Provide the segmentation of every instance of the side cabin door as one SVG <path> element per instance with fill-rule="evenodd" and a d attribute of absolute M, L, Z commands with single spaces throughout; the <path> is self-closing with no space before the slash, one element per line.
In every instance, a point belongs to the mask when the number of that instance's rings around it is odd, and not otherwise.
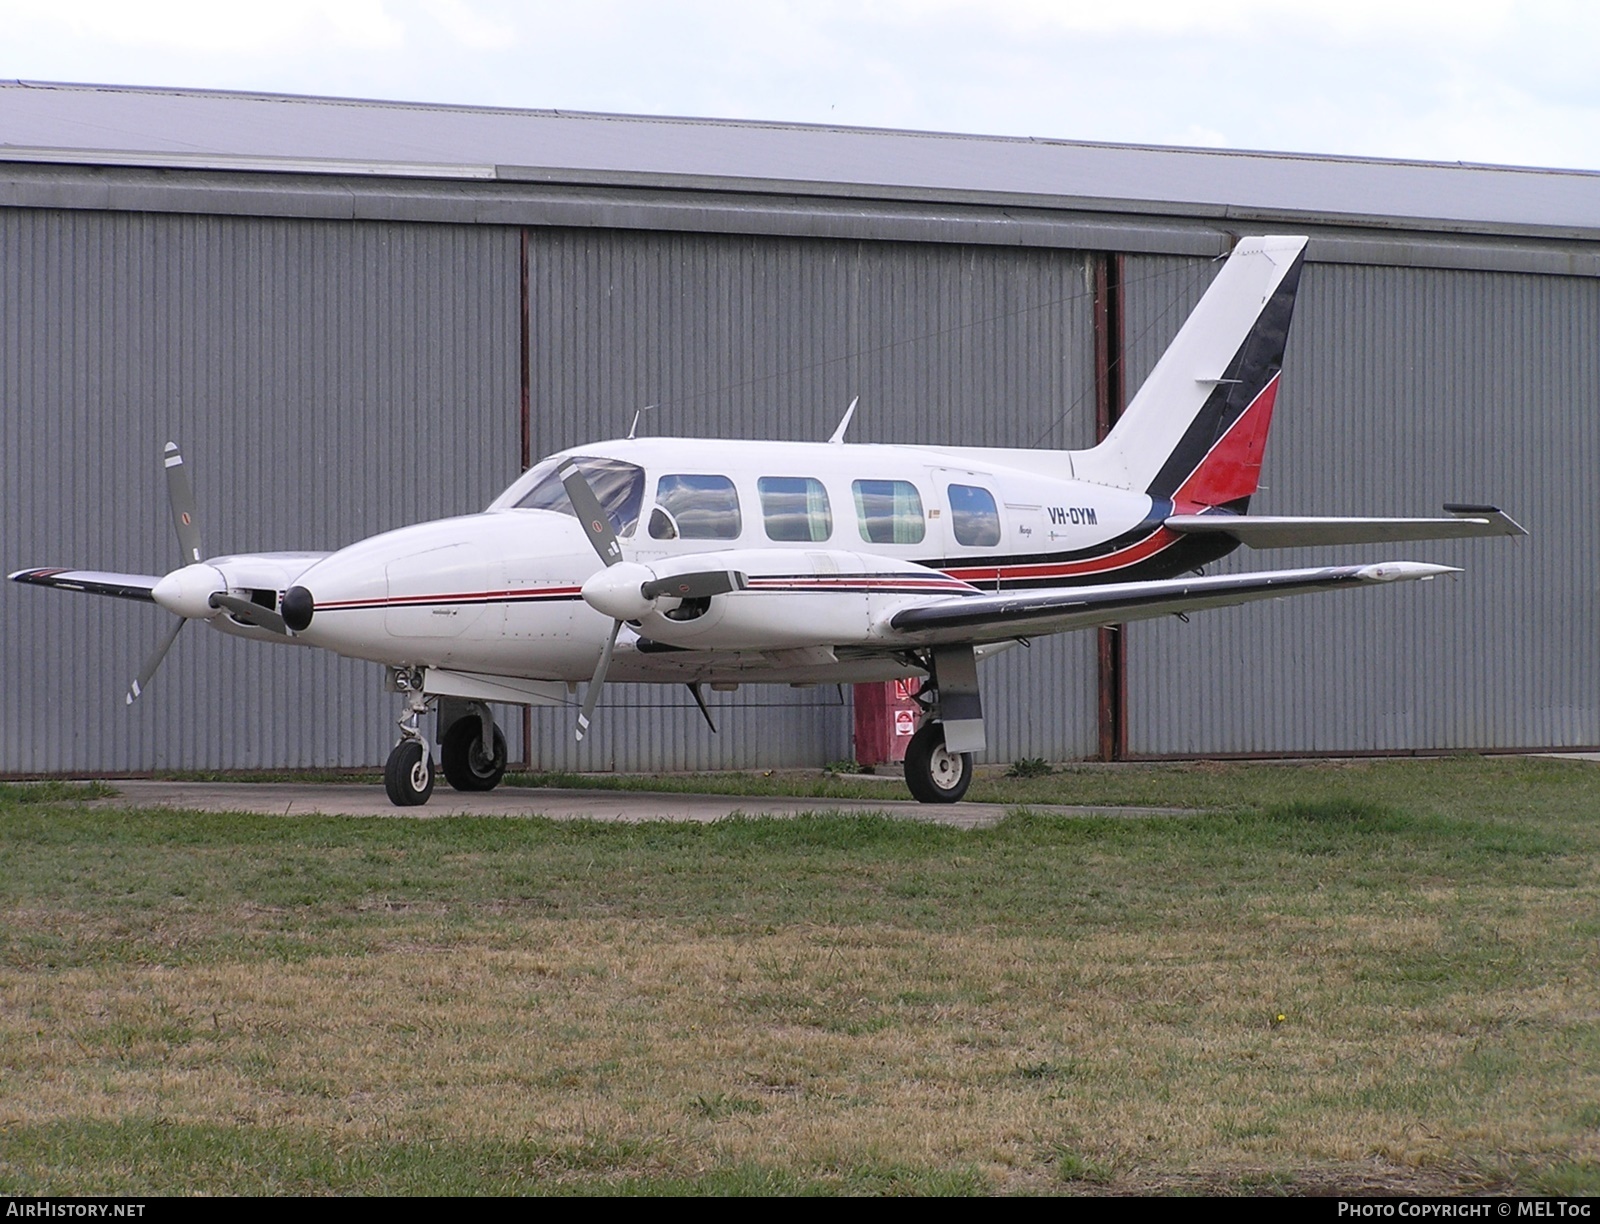
<path fill-rule="evenodd" d="M 958 468 L 933 468 L 929 474 L 931 502 L 929 510 L 930 536 L 936 537 L 940 567 L 980 587 L 993 587 L 999 580 L 998 558 L 1008 552 L 1005 501 L 991 474 Z"/>

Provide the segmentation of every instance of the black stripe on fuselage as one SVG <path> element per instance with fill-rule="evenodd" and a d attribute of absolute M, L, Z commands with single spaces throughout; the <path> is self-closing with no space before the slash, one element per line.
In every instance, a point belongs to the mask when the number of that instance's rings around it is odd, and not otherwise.
<path fill-rule="evenodd" d="M 1029 575 L 1009 577 L 1002 572 L 997 583 L 1000 590 L 1023 590 L 1031 588 L 1089 586 L 1107 583 L 1173 578 L 1211 563 L 1233 552 L 1241 545 L 1232 536 L 1207 534 L 1177 537 L 1171 544 L 1150 556 L 1124 566 L 1079 574 L 1044 577 Z M 1069 564 L 1104 555 L 1104 549 L 1041 554 L 1029 554 L 994 558 L 982 557 L 950 558 L 919 562 L 932 568 L 965 573 L 971 571 Z M 963 580 L 985 592 L 996 590 L 995 578 L 972 575 Z"/>
<path fill-rule="evenodd" d="M 1216 386 L 1146 491 L 1154 498 L 1170 498 L 1200 465 L 1218 441 L 1258 397 L 1282 368 L 1304 257 L 1303 249 L 1280 283 L 1223 373 L 1223 382 Z M 1248 496 L 1231 507 L 1243 512 L 1248 504 Z"/>

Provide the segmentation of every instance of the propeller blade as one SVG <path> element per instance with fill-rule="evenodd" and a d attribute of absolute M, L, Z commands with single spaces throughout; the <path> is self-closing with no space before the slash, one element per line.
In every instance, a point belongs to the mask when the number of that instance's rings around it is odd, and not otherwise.
<path fill-rule="evenodd" d="M 648 580 L 641 585 L 641 595 L 646 599 L 652 600 L 665 596 L 686 599 L 696 599 L 746 589 L 749 582 L 744 574 L 734 571 L 705 571 Z"/>
<path fill-rule="evenodd" d="M 619 620 L 613 622 L 612 629 L 599 658 L 595 672 L 586 692 L 583 710 L 580 714 L 576 735 L 577 741 L 582 741 L 587 732 L 594 709 L 612 659 L 614 647 L 623 622 Z"/>
<path fill-rule="evenodd" d="M 558 470 L 558 474 L 587 537 L 604 564 L 609 568 L 622 559 L 620 544 L 611 525 L 609 518 L 585 476 L 573 461 L 567 460 Z"/>
<path fill-rule="evenodd" d="M 176 444 L 169 441 L 165 446 L 164 459 L 172 517 L 184 565 L 192 564 L 201 560 L 201 539 L 197 521 L 197 511 L 191 483 L 188 477 L 183 458 Z"/>
<path fill-rule="evenodd" d="M 132 683 L 125 699 L 125 704 L 131 706 L 150 682 L 186 621 L 179 617 L 156 650 L 147 661 L 137 677 Z"/>
<path fill-rule="evenodd" d="M 221 592 L 210 594 L 208 601 L 211 607 L 225 610 L 235 619 L 253 627 L 262 628 L 281 635 L 289 636 L 289 630 L 282 615 L 259 604 L 241 597 Z"/>

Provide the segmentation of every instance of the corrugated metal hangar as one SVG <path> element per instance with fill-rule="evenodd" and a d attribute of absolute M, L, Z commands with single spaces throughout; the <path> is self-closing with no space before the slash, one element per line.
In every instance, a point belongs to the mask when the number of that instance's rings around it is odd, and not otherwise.
<path fill-rule="evenodd" d="M 1600 744 L 1600 668 L 1590 484 L 1600 452 L 1600 175 L 823 128 L 11 82 L 0 84 L 0 389 L 6 569 L 58 563 L 159 574 L 177 564 L 159 458 L 169 437 L 186 448 L 207 552 L 334 547 L 409 522 L 479 509 L 540 454 L 620 434 L 647 404 L 646 431 L 687 436 L 824 440 L 859 394 L 851 440 L 1005 446 L 1086 447 L 1152 365 L 1241 233 L 1306 232 L 1311 241 L 1256 513 L 1433 514 L 1446 500 L 1503 504 L 1532 537 L 1271 554 L 1271 566 L 1399 557 L 1465 566 L 1460 580 L 1240 608 L 1034 642 L 984 665 L 992 760 L 1588 747 Z M 0 584 L 1 774 L 377 765 L 389 752 L 398 708 L 377 667 L 190 630 L 132 710 L 122 693 L 168 623 L 160 610 Z M 594 737 L 575 745 L 570 709 L 501 712 L 509 737 L 539 768 L 674 769 L 818 764 L 851 754 L 850 692 L 752 687 L 716 696 L 713 737 L 682 690 L 609 686 Z M 1261 568 L 1243 549 L 1219 568 Z"/>

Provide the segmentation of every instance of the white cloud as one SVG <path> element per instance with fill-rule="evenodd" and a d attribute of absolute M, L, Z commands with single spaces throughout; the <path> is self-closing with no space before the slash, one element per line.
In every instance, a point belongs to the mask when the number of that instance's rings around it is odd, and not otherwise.
<path fill-rule="evenodd" d="M 497 18 L 484 15 L 479 6 L 471 5 L 460 0 L 420 0 L 420 6 L 445 32 L 459 46 L 478 51 L 499 51 L 516 47 L 521 41 L 515 22 L 504 16 Z"/>
<path fill-rule="evenodd" d="M 0 0 L 0 77 L 265 90 L 463 103 L 881 126 L 1093 140 L 1600 167 L 1600 7 L 1559 0 L 1201 0 L 1094 0 L 677 0 L 590 0 L 584 4 L 506 0 L 286 0 L 256 8 L 183 0 L 59 0 L 53 5 Z"/>
<path fill-rule="evenodd" d="M 0 16 L 8 25 L 8 40 L 14 43 L 20 31 L 32 28 L 54 31 L 81 40 L 131 48 L 158 48 L 182 52 L 267 54 L 323 43 L 349 49 L 380 50 L 396 48 L 402 37 L 402 26 L 387 14 L 383 0 L 276 0 L 269 4 L 234 5 L 196 0 L 142 0 L 138 4 L 105 0 L 77 0 L 46 6 L 14 0 L 0 0 Z"/>

